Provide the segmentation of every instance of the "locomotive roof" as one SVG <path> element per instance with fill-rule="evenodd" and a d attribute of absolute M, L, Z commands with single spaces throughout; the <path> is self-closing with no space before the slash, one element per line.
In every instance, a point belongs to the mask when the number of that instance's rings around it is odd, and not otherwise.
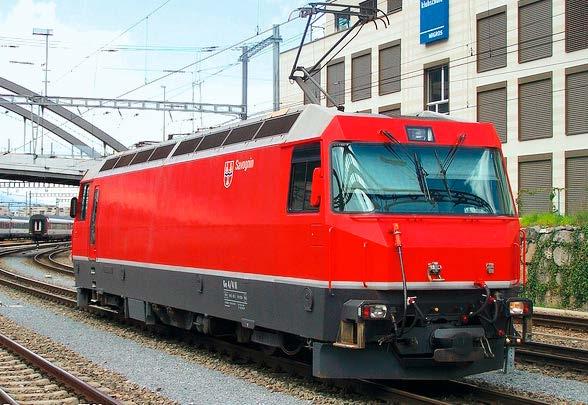
<path fill-rule="evenodd" d="M 332 108 L 311 104 L 302 108 L 281 110 L 260 118 L 254 118 L 237 123 L 196 133 L 185 137 L 114 154 L 89 169 L 83 180 L 143 169 L 147 167 L 153 167 L 213 156 L 238 151 L 243 151 L 264 146 L 320 137 L 333 118 L 337 116 L 344 116 L 389 117 L 377 114 L 357 113 L 348 113 Z M 446 116 L 425 113 L 420 116 L 404 117 L 412 119 L 437 120 L 442 119 L 455 121 Z"/>

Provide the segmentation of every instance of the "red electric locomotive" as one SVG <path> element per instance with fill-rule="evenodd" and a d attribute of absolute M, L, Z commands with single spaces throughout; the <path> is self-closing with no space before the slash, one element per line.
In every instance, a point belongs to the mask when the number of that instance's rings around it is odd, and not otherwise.
<path fill-rule="evenodd" d="M 80 308 L 92 303 L 116 308 L 127 317 L 150 323 L 161 323 L 210 334 L 234 334 L 237 340 L 281 348 L 285 353 L 312 352 L 314 375 L 329 378 L 447 379 L 500 368 L 504 362 L 506 345 L 520 343 L 523 339 L 512 326 L 514 315 L 529 319 L 532 303 L 515 297 L 522 284 L 520 230 L 497 136 L 492 125 L 412 117 L 393 118 L 377 115 L 349 114 L 313 105 L 293 113 L 287 112 L 190 137 L 117 154 L 86 174 L 81 184 L 79 198 L 72 201 L 72 213 L 75 217 L 72 248 Z"/>

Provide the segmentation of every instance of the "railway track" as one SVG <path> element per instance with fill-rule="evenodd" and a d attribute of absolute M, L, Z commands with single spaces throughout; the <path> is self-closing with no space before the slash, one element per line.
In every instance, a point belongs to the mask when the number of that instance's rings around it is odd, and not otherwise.
<path fill-rule="evenodd" d="M 363 380 L 346 380 L 333 382 L 332 384 L 361 393 L 369 395 L 381 401 L 420 404 L 449 404 L 441 398 L 460 396 L 467 396 L 469 401 L 508 404 L 526 404 L 533 405 L 546 403 L 529 398 L 524 397 L 488 387 L 483 387 L 461 381 L 428 382 L 415 385 L 409 383 L 387 382 Z M 242 358 L 280 370 L 285 370 L 292 373 L 306 377 L 312 377 L 312 369 L 310 363 L 267 354 L 260 350 L 223 340 L 206 336 L 191 334 L 187 332 L 186 338 L 197 340 L 197 344 L 228 355 L 232 358 Z M 0 283 L 42 298 L 50 300 L 62 305 L 76 307 L 76 291 L 19 275 L 6 270 L 0 269 Z M 90 306 L 89 311 L 103 316 L 116 317 L 118 312 L 101 307 Z M 16 253 L 13 249 L 9 252 L 0 252 L 0 256 Z M 24 249 L 16 249 L 19 253 Z"/>
<path fill-rule="evenodd" d="M 31 404 L 64 403 L 74 404 L 81 403 L 97 403 L 113 405 L 119 405 L 120 402 L 52 363 L 48 360 L 30 350 L 7 336 L 0 333 L 0 402 L 12 405 L 20 403 L 27 403 Z"/>
<path fill-rule="evenodd" d="M 565 315 L 541 313 L 536 311 L 533 315 L 533 324 L 537 326 L 573 330 L 583 332 L 588 332 L 588 318 L 582 318 Z"/>
<path fill-rule="evenodd" d="M 71 247 L 64 247 L 59 245 L 51 250 L 40 252 L 34 256 L 33 260 L 39 265 L 50 270 L 69 275 L 73 275 L 74 273 L 73 266 L 64 264 L 56 260 L 55 257 L 59 254 L 69 250 Z"/>
<path fill-rule="evenodd" d="M 536 342 L 528 342 L 516 350 L 516 357 L 524 362 L 537 364 L 541 365 L 545 364 L 578 371 L 584 373 L 588 372 L 588 350 L 577 349 L 568 347 Z"/>

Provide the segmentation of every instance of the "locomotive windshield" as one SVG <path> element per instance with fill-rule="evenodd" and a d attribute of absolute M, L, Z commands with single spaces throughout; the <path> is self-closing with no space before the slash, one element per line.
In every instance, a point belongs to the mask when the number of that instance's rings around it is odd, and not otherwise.
<path fill-rule="evenodd" d="M 497 149 L 472 147 L 461 147 L 384 143 L 352 143 L 336 143 L 332 148 L 332 206 L 335 212 L 412 213 L 462 215 L 514 215 L 514 210 L 501 160 L 501 155 Z"/>

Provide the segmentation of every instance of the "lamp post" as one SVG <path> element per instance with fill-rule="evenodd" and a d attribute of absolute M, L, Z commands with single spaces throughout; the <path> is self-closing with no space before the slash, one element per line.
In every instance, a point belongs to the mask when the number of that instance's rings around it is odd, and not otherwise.
<path fill-rule="evenodd" d="M 33 35 L 45 36 L 45 49 L 44 80 L 44 89 L 43 96 L 47 97 L 48 81 L 48 44 L 49 36 L 53 36 L 53 30 L 49 29 L 33 28 Z M 41 128 L 41 155 L 43 155 L 43 140 L 44 128 Z M 41 117 L 43 117 L 44 109 L 41 105 Z M 38 125 L 37 130 L 38 132 Z"/>

